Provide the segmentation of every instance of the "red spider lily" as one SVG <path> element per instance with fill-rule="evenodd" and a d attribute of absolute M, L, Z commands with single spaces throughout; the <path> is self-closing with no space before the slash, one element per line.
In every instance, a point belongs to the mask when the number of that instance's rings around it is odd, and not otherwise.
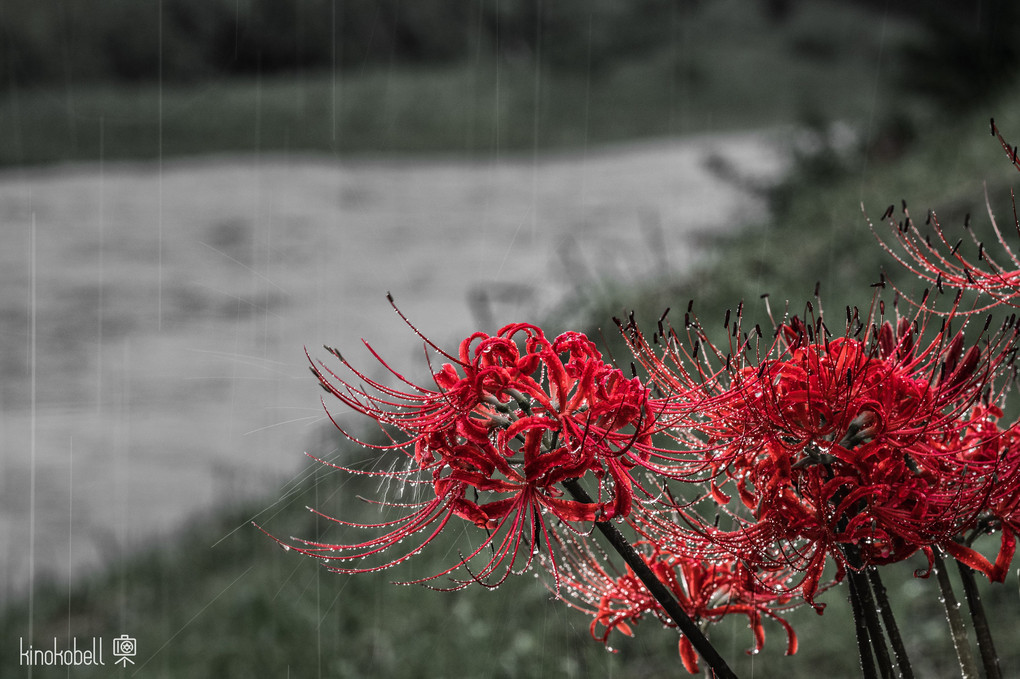
<path fill-rule="evenodd" d="M 786 653 L 791 656 L 797 649 L 797 637 L 789 623 L 778 615 L 777 611 L 793 607 L 791 594 L 775 594 L 770 586 L 733 559 L 708 561 L 697 557 L 670 553 L 654 543 L 643 540 L 635 545 L 644 561 L 659 580 L 670 590 L 686 613 L 696 622 L 713 623 L 733 614 L 746 616 L 754 638 L 753 654 L 759 652 L 765 643 L 764 616 L 776 620 L 786 631 L 788 641 Z M 594 617 L 590 627 L 592 637 L 608 646 L 610 634 L 615 630 L 633 637 L 633 626 L 648 614 L 670 628 L 676 626 L 630 568 L 621 574 L 608 572 L 604 559 L 594 554 L 591 546 L 569 537 L 562 548 L 566 557 L 562 577 L 564 589 L 575 601 L 564 599 L 568 605 Z M 694 675 L 699 671 L 697 654 L 686 636 L 680 636 L 679 654 L 686 669 Z"/>
<path fill-rule="evenodd" d="M 1015 424 L 1003 430 L 997 424 L 1003 413 L 997 406 L 977 406 L 974 410 L 960 439 L 956 454 L 941 463 L 955 466 L 957 473 L 979 480 L 972 485 L 981 502 L 981 512 L 971 524 L 969 533 L 960 535 L 957 542 L 945 544 L 946 551 L 975 570 L 983 572 L 993 581 L 1003 582 L 1016 548 L 1016 537 L 1020 532 L 1020 433 Z M 1000 531 L 1001 535 L 999 553 L 994 563 L 989 563 L 985 557 L 966 546 L 981 534 Z"/>
<path fill-rule="evenodd" d="M 751 352 L 755 337 L 742 339 L 734 352 L 726 355 L 712 347 L 696 322 L 686 324 L 703 349 L 682 351 L 675 333 L 670 334 L 661 358 L 632 326 L 630 336 L 637 354 L 661 389 L 684 395 L 688 426 L 674 437 L 689 454 L 673 458 L 674 478 L 697 476 L 708 481 L 709 494 L 733 525 L 719 529 L 671 498 L 666 505 L 681 521 L 646 519 L 645 535 L 662 545 L 689 541 L 691 528 L 720 550 L 758 569 L 797 568 L 805 574 L 795 586 L 812 603 L 829 557 L 836 561 L 838 580 L 848 565 L 846 549 L 854 549 L 864 566 L 899 561 L 920 550 L 943 549 L 998 580 L 1013 551 L 1005 542 L 995 567 L 958 541 L 987 510 L 993 478 L 965 457 L 979 445 L 973 435 L 972 409 L 993 398 L 993 377 L 1012 359 L 1017 335 L 1011 326 L 989 336 L 987 324 L 968 349 L 962 330 L 952 334 L 948 317 L 930 341 L 923 344 L 928 313 L 876 323 L 860 323 L 850 311 L 846 335 L 831 339 L 821 317 L 809 324 L 795 317 L 777 327 L 776 339 L 766 352 Z M 701 366 L 710 357 L 719 357 L 724 373 Z"/>
<path fill-rule="evenodd" d="M 895 249 L 876 233 L 876 237 L 883 248 L 905 268 L 941 291 L 945 288 L 976 292 L 990 299 L 978 304 L 967 313 L 981 312 L 1003 304 L 1014 307 L 1020 306 L 1020 259 L 1010 248 L 996 220 L 986 195 L 987 210 L 996 239 L 1006 259 L 1004 263 L 997 262 L 969 228 L 969 222 L 965 223 L 969 238 L 978 249 L 977 260 L 965 256 L 960 250 L 962 239 L 954 243 L 948 238 L 934 213 L 929 213 L 926 223 L 931 226 L 935 239 L 924 236 L 912 220 L 904 202 L 902 220 L 898 221 L 892 218 L 893 208 L 887 210 L 882 219 L 888 219 L 895 242 L 899 244 L 900 250 Z M 1020 170 L 1016 147 L 1011 147 L 991 120 L 991 131 L 998 139 L 1014 167 Z M 1016 230 L 1020 234 L 1020 225 L 1013 200 L 1013 219 Z M 926 304 L 929 300 L 918 302 L 930 310 L 935 308 Z"/>
<path fill-rule="evenodd" d="M 424 341 L 448 360 L 433 376 L 434 388 L 419 386 L 402 377 L 376 356 L 407 390 L 391 388 L 356 370 L 335 350 L 330 350 L 354 376 L 355 380 L 343 379 L 320 362 L 312 362 L 312 370 L 326 391 L 348 406 L 378 422 L 391 443 L 370 446 L 385 451 L 400 451 L 409 458 L 405 468 L 374 472 L 346 469 L 351 473 L 377 475 L 408 483 L 421 490 L 431 485 L 431 497 L 415 503 L 380 502 L 406 512 L 400 519 L 376 524 L 359 524 L 332 518 L 340 525 L 384 530 L 380 537 L 350 545 L 300 540 L 297 551 L 326 560 L 332 570 L 346 574 L 379 570 L 400 564 L 433 540 L 454 516 L 470 521 L 487 532 L 480 545 L 447 570 L 415 582 L 429 581 L 449 573 L 487 552 L 483 565 L 458 587 L 476 581 L 495 586 L 508 576 L 522 558 L 527 569 L 543 542 L 550 557 L 556 541 L 550 537 L 546 514 L 568 524 L 581 524 L 629 515 L 635 486 L 630 471 L 646 457 L 658 426 L 648 390 L 603 361 L 594 344 L 580 333 L 566 333 L 551 341 L 534 325 L 515 324 L 502 327 L 495 336 L 476 332 L 461 343 L 457 358 Z M 591 503 L 563 498 L 560 481 L 593 476 L 599 492 Z M 415 546 L 374 566 L 359 565 L 362 558 L 384 554 L 409 537 Z"/>
<path fill-rule="evenodd" d="M 842 581 L 846 574 L 845 560 L 837 559 L 835 571 L 831 580 L 822 581 L 831 545 L 794 536 L 797 527 L 787 528 L 768 521 L 753 521 L 732 517 L 736 529 L 726 529 L 706 524 L 703 517 L 677 504 L 664 511 L 653 511 L 647 508 L 630 519 L 639 534 L 668 552 L 695 555 L 707 563 L 739 563 L 755 573 L 761 590 L 787 599 L 797 593 L 821 615 L 826 605 L 815 601 L 817 595 Z"/>

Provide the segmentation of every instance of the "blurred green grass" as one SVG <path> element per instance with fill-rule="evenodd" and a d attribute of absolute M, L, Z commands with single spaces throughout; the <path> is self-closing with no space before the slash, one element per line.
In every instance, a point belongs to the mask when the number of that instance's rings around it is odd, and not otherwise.
<path fill-rule="evenodd" d="M 589 637 L 589 618 L 553 600 L 547 589 L 529 575 L 513 577 L 495 591 L 476 586 L 454 593 L 391 584 L 389 580 L 425 577 L 443 569 L 477 537 L 454 530 L 397 570 L 351 576 L 330 575 L 317 561 L 284 551 L 249 524 L 252 518 L 280 535 L 330 539 L 328 523 L 306 511 L 305 504 L 354 520 L 378 520 L 378 510 L 355 499 L 378 494 L 377 481 L 346 475 L 317 465 L 308 469 L 306 479 L 285 490 L 282 502 L 258 503 L 197 522 L 161 548 L 131 557 L 68 590 L 57 583 L 39 586 L 33 603 L 35 648 L 66 646 L 68 637 L 109 639 L 123 633 L 137 638 L 136 677 L 451 677 L 592 677 L 685 676 L 676 653 L 676 633 L 648 619 L 636 627 L 636 637 L 612 636 L 613 654 Z M 766 621 L 767 643 L 759 655 L 745 653 L 754 644 L 745 620 L 736 616 L 708 629 L 710 637 L 740 676 L 818 677 L 821 671 L 840 677 L 857 676 L 857 661 L 844 586 L 820 596 L 828 606 L 823 617 L 804 607 L 786 615 L 798 633 L 801 648 L 795 656 L 784 656 L 785 636 L 779 625 Z M 934 580 L 916 580 L 910 574 L 925 563 L 918 558 L 883 571 L 919 677 L 951 676 L 955 665 Z M 17 640 L 27 636 L 27 601 L 5 610 L 0 626 L 4 647 L 0 659 L 2 676 L 24 676 L 27 668 L 18 667 Z M 1005 666 L 1020 661 L 1020 652 L 1008 642 L 1016 620 L 1014 593 L 985 598 Z M 106 668 L 74 667 L 70 677 L 105 677 L 113 658 L 105 648 Z M 33 677 L 66 676 L 67 668 L 36 667 Z M 364 453 L 340 449 L 341 459 L 361 457 Z"/>

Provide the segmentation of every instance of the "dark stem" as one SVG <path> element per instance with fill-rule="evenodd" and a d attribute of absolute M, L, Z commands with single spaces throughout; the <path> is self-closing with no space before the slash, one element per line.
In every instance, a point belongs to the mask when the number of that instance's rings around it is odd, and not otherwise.
<path fill-rule="evenodd" d="M 995 648 L 974 574 L 974 570 L 961 562 L 957 561 L 959 571 L 970 613 L 987 679 L 1001 679 L 1001 673 L 998 656 Z"/>
<path fill-rule="evenodd" d="M 884 626 L 903 679 L 914 679 L 912 668 L 889 601 L 886 589 L 882 581 L 878 570 L 870 567 L 867 571 L 869 580 L 878 606 L 881 613 Z"/>
<path fill-rule="evenodd" d="M 847 564 L 847 576 L 858 644 L 858 650 L 865 678 L 873 677 L 877 679 L 879 669 L 883 679 L 893 679 L 894 672 L 884 634 L 869 580 L 863 571 L 863 562 L 857 545 L 849 542 L 841 543 L 841 548 Z M 840 445 L 856 446 L 859 426 L 848 431 Z M 838 523 L 838 532 L 843 533 L 847 528 L 850 518 L 843 514 Z M 833 500 L 838 507 L 845 496 L 845 492 L 841 490 Z"/>
<path fill-rule="evenodd" d="M 955 650 L 960 664 L 962 679 L 974 679 L 978 676 L 966 630 L 944 561 L 939 551 L 935 548 L 932 552 L 936 575 L 941 592 L 941 599 L 945 609 Z"/>
<path fill-rule="evenodd" d="M 868 631 L 878 668 L 883 679 L 893 679 L 894 673 L 881 622 L 878 615 L 870 584 L 867 577 L 862 570 L 862 562 L 856 545 L 846 543 L 843 548 L 849 566 L 848 571 L 848 578 L 852 591 L 856 590 L 860 606 L 860 611 Z"/>
<path fill-rule="evenodd" d="M 853 578 L 848 578 L 848 584 L 850 592 L 849 598 L 852 608 L 859 655 L 864 679 L 879 679 L 872 651 L 872 647 L 869 636 L 869 631 L 864 616 L 862 603 L 860 599 L 859 587 Z"/>
<path fill-rule="evenodd" d="M 675 623 L 679 629 L 714 672 L 716 679 L 736 679 L 736 675 L 684 610 L 670 591 L 654 574 L 623 534 L 611 522 L 594 522 L 596 526 Z M 571 479 L 561 483 L 577 501 L 590 504 L 594 502 L 576 479 Z"/>

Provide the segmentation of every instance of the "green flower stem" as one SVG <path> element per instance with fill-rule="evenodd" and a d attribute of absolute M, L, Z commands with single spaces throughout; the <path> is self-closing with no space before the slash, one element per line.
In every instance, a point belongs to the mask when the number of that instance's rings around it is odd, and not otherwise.
<path fill-rule="evenodd" d="M 978 675 L 967 633 L 952 586 L 944 561 L 939 551 L 933 550 L 935 571 L 941 592 L 941 599 L 945 608 L 955 649 L 960 665 L 962 679 L 976 679 Z"/>
<path fill-rule="evenodd" d="M 657 578 L 627 539 L 612 522 L 595 522 L 595 525 L 677 625 L 682 634 L 689 640 L 695 649 L 712 669 L 717 679 L 736 679 L 736 675 L 690 617 L 682 608 L 667 587 Z M 575 478 L 561 483 L 578 502 L 590 503 L 594 502 Z"/>
<path fill-rule="evenodd" d="M 973 569 L 959 561 L 957 563 L 976 636 L 979 650 L 987 679 L 1002 679 L 1001 670 L 999 666 L 999 661 L 978 589 Z"/>
<path fill-rule="evenodd" d="M 868 568 L 867 573 L 878 607 L 881 613 L 884 626 L 898 666 L 900 670 L 900 674 L 903 679 L 914 679 L 912 668 L 889 601 L 886 589 L 876 568 Z"/>

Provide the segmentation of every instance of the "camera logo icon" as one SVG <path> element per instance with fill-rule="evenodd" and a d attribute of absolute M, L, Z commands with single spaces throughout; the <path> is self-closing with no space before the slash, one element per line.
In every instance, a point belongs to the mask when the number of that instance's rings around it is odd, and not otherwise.
<path fill-rule="evenodd" d="M 130 658 L 135 656 L 137 652 L 137 640 L 125 634 L 123 634 L 113 639 L 113 655 L 117 657 L 116 664 L 124 663 L 124 668 L 128 663 L 135 664 Z"/>

